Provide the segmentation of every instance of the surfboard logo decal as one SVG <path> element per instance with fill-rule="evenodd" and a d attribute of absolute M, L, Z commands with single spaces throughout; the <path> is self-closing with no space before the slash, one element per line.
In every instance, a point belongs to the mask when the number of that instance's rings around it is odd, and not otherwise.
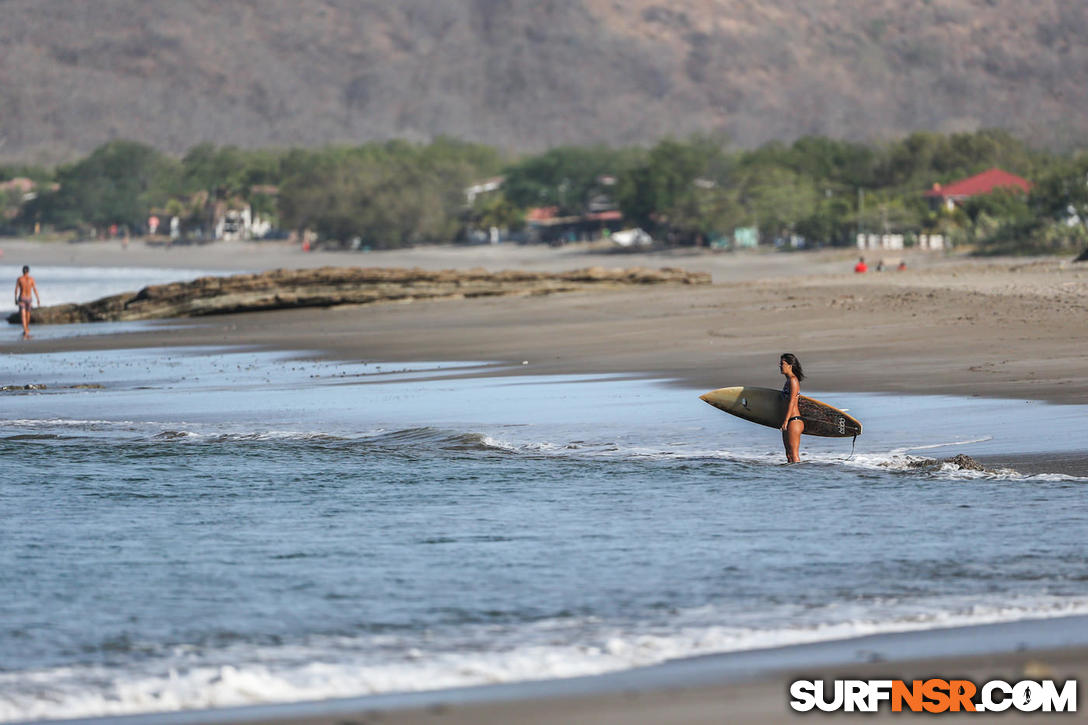
<path fill-rule="evenodd" d="M 838 419 L 838 427 L 839 433 L 845 435 L 845 419 L 841 415 Z"/>

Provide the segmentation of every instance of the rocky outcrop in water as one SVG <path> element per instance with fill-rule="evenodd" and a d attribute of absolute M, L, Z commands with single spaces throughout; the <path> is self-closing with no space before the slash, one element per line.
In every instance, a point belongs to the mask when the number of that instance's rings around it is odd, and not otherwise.
<path fill-rule="evenodd" d="M 908 467 L 929 470 L 939 470 L 946 464 L 961 470 L 972 471 L 977 471 L 989 473 L 995 473 L 995 471 L 986 467 L 971 457 L 963 454 L 960 454 L 953 457 L 937 460 L 938 459 L 925 459 L 908 462 Z"/>
<path fill-rule="evenodd" d="M 141 320 L 199 316 L 302 307 L 322 307 L 392 301 L 513 295 L 536 295 L 588 289 L 605 289 L 636 285 L 673 284 L 709 284 L 711 275 L 669 268 L 654 270 L 640 268 L 620 269 L 590 268 L 555 274 L 514 271 L 491 272 L 480 269 L 463 271 L 386 268 L 324 268 L 301 270 L 275 270 L 261 273 L 199 278 L 191 281 L 149 286 L 137 292 L 114 295 L 88 303 L 58 305 L 32 310 L 33 324 L 63 324 L 84 322 Z M 20 324 L 17 312 L 8 317 L 9 323 Z"/>

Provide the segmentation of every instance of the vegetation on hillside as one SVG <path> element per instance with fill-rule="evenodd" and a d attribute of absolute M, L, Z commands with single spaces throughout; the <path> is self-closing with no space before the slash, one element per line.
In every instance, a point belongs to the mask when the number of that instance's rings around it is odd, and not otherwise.
<path fill-rule="evenodd" d="M 398 141 L 316 149 L 250 150 L 201 144 L 179 159 L 134 141 L 111 141 L 77 162 L 53 168 L 0 167 L 0 181 L 22 174 L 38 180 L 42 193 L 22 204 L 12 223 L 24 232 L 38 225 L 90 235 L 114 225 L 142 232 L 152 214 L 178 217 L 185 234 L 207 239 L 217 211 L 247 205 L 282 230 L 313 232 L 326 243 L 371 248 L 390 248 L 425 242 L 444 243 L 463 240 L 470 229 L 519 229 L 531 207 L 552 207 L 556 216 L 573 217 L 605 209 L 619 209 L 627 225 L 640 226 L 666 245 L 701 245 L 729 238 L 738 227 L 756 228 L 763 243 L 804 240 L 805 246 L 851 246 L 857 233 L 942 233 L 958 244 L 972 244 L 982 253 L 1056 251 L 1083 247 L 1088 240 L 1088 156 L 1038 151 L 1003 131 L 988 130 L 967 134 L 916 133 L 885 145 L 868 145 L 817 137 L 737 151 L 719 136 L 664 139 L 651 148 L 563 147 L 520 158 L 507 158 L 494 148 L 441 138 L 427 145 Z M 1001 192 L 966 200 L 951 211 L 933 204 L 923 194 L 935 183 L 945 184 L 996 166 L 1029 179 L 1034 185 L 1031 194 Z M 467 199 L 465 190 L 476 181 L 502 174 L 502 187 Z"/>

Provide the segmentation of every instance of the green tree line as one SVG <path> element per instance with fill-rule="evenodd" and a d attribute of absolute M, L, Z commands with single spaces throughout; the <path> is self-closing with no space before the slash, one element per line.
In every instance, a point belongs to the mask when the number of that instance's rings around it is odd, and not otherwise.
<path fill-rule="evenodd" d="M 207 233 L 215 206 L 245 204 L 283 230 L 310 230 L 329 243 L 385 249 L 424 242 L 455 242 L 470 228 L 520 228 L 530 207 L 554 207 L 557 216 L 574 216 L 603 208 L 618 208 L 629 225 L 638 225 L 670 245 L 696 245 L 729 236 L 737 227 L 756 227 L 764 241 L 799 236 L 816 245 L 851 245 L 856 232 L 939 232 L 986 253 L 1056 251 L 1084 246 L 1088 238 L 1088 153 L 1059 154 L 1037 149 L 1001 130 L 984 130 L 972 133 L 944 134 L 921 132 L 884 144 L 867 144 L 810 136 L 789 144 L 773 143 L 751 150 L 733 150 L 725 137 L 709 136 L 662 140 L 652 147 L 562 147 L 514 158 L 491 147 L 440 138 L 428 144 L 393 141 L 312 149 L 251 150 L 203 143 L 179 158 L 133 141 L 110 141 L 76 162 L 49 169 L 26 166 L 0 166 L 0 181 L 26 175 L 40 183 L 41 194 L 20 207 L 13 226 L 24 231 L 35 224 L 89 234 L 115 224 L 141 231 L 152 212 L 180 217 L 186 229 Z M 996 166 L 1029 179 L 1034 185 L 1031 194 L 999 193 L 973 198 L 950 211 L 931 204 L 924 194 L 934 183 L 945 184 Z M 464 190 L 475 182 L 500 175 L 505 178 L 500 190 L 479 195 L 469 204 Z"/>

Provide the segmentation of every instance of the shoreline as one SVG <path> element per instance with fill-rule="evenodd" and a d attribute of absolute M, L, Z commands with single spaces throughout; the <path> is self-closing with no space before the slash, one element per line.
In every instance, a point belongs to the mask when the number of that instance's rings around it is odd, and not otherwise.
<path fill-rule="evenodd" d="M 648 384 L 661 392 L 653 393 L 658 404 L 689 408 L 689 415 L 709 412 L 695 397 L 704 391 L 684 379 L 643 372 L 568 371 L 561 373 L 542 372 L 537 366 L 491 361 L 350 360 L 312 350 L 291 350 L 257 345 L 203 344 L 183 347 L 166 340 L 147 348 L 117 345 L 97 346 L 80 333 L 53 342 L 75 341 L 78 349 L 57 351 L 61 357 L 34 374 L 33 356 L 11 356 L 16 373 L 0 374 L 0 394 L 24 398 L 21 403 L 30 405 L 34 395 L 44 395 L 43 404 L 68 391 L 83 390 L 93 395 L 142 390 L 165 384 L 169 390 L 186 380 L 139 383 L 117 379 L 118 367 L 96 361 L 102 353 L 126 352 L 152 370 L 156 356 L 170 360 L 172 368 L 191 355 L 205 375 L 216 358 L 243 355 L 271 355 L 278 365 L 327 367 L 339 382 L 359 387 L 405 385 L 421 391 L 432 385 L 439 391 L 461 384 L 519 385 L 518 378 L 534 384 L 544 383 L 577 386 L 607 383 Z M 1057 475 L 1088 480 L 1088 454 L 1047 436 L 1045 430 L 1057 435 L 1068 420 L 1077 420 L 1087 408 L 1045 410 L 1051 403 L 998 396 L 983 400 L 911 391 L 900 395 L 847 390 L 806 390 L 806 394 L 861 413 L 870 427 L 858 454 L 898 457 L 900 466 L 915 465 L 936 470 L 957 451 L 968 454 L 967 462 L 953 461 L 953 466 L 981 464 L 985 473 L 1007 478 Z M 194 325 L 140 321 L 129 323 L 107 323 L 112 341 L 158 329 L 160 333 L 184 334 L 194 330 Z M 738 432 L 733 418 L 715 412 L 706 422 L 728 438 Z M 993 414 L 1005 419 L 1021 419 L 1036 435 L 1017 434 L 1015 426 L 986 423 Z M 807 447 L 812 463 L 828 452 L 826 439 L 807 438 Z M 912 420 L 921 415 L 929 424 L 898 426 L 891 411 L 899 405 Z M 949 406 L 964 408 L 961 422 L 943 428 L 940 422 Z M 272 385 L 292 385 L 296 377 L 276 379 L 274 367 L 261 379 Z M 72 375 L 83 358 L 104 369 Z M 495 424 L 511 424 L 519 419 L 513 408 Z M 89 325 L 66 325 L 57 327 L 69 331 Z M 424 425 L 423 421 L 414 418 L 403 425 Z M 853 450 L 848 437 L 843 444 Z M 1024 402 L 1038 404 L 1025 409 Z M 131 326 L 132 332 L 116 331 Z M 371 372 L 359 373 L 360 365 Z"/>
<path fill-rule="evenodd" d="M 910 278 L 833 274 L 693 286 L 575 291 L 550 295 L 423 300 L 266 311 L 132 323 L 91 323 L 40 328 L 41 338 L 17 340 L 18 326 L 0 346 L 5 353 L 96 352 L 129 349 L 243 347 L 335 362 L 454 362 L 490 360 L 503 367 L 455 373 L 455 377 L 606 374 L 650 377 L 692 389 L 709 390 L 735 384 L 778 385 L 774 363 L 781 351 L 799 352 L 808 373 L 805 389 L 831 393 L 876 393 L 894 396 L 936 395 L 1056 404 L 1088 404 L 1088 369 L 1079 336 L 1081 314 L 1088 311 L 1088 270 L 1049 263 L 1034 272 L 1010 271 L 970 262 Z M 978 456 L 987 467 L 1009 467 L 1022 472 L 1088 476 L 1088 454 L 1044 456 L 1012 445 L 1007 453 Z M 24 375 L 0 375 L 0 386 L 49 383 Z"/>
<path fill-rule="evenodd" d="M 26 353 L 152 347 L 235 345 L 301 352 L 320 351 L 326 360 L 442 361 L 491 360 L 528 367 L 514 371 L 544 374 L 617 373 L 673 378 L 704 389 L 777 380 L 774 363 L 781 351 L 795 351 L 803 359 L 811 387 L 834 392 L 926 393 L 1045 401 L 1053 403 L 1088 403 L 1088 370 L 1080 341 L 1082 315 L 1088 312 L 1088 273 L 1049 271 L 1023 289 L 1005 290 L 1012 273 L 995 280 L 979 273 L 982 289 L 937 288 L 944 275 L 891 282 L 834 275 L 665 289 L 574 291 L 542 297 L 466 298 L 279 310 L 178 319 L 130 333 L 96 335 L 93 322 L 80 328 L 81 335 L 21 341 L 15 325 L 8 340 L 0 340 L 0 353 Z"/>
<path fill-rule="evenodd" d="M 0 352 L 23 353 L 134 347 L 240 344 L 271 350 L 321 351 L 328 360 L 446 361 L 487 359 L 517 365 L 528 360 L 526 372 L 640 374 L 674 378 L 707 390 L 734 384 L 768 385 L 777 381 L 776 359 L 783 350 L 797 353 L 804 363 L 811 389 L 887 393 L 926 393 L 1088 404 L 1088 369 L 1080 340 L 1088 307 L 1088 267 L 1056 258 L 973 258 L 909 253 L 909 272 L 849 273 L 851 250 L 780 253 L 765 252 L 728 254 L 679 250 L 667 253 L 611 254 L 590 243 L 557 249 L 506 245 L 420 248 L 368 253 L 304 253 L 281 243 L 239 242 L 163 251 L 103 242 L 80 245 L 15 241 L 1 261 L 14 265 L 33 251 L 35 264 L 66 263 L 72 247 L 80 253 L 75 264 L 119 264 L 150 255 L 158 267 L 221 269 L 226 273 L 280 266 L 290 269 L 335 265 L 556 272 L 588 267 L 669 267 L 712 274 L 712 284 L 693 287 L 569 292 L 544 297 L 462 298 L 308 308 L 186 318 L 138 333 L 87 336 L 21 341 L 17 324 L 7 339 L 0 338 Z M 49 304 L 48 279 L 37 280 Z"/>
<path fill-rule="evenodd" d="M 762 649 L 736 651 L 671 660 L 654 665 L 594 675 L 411 692 L 387 693 L 335 699 L 45 721 L 73 725 L 221 725 L 244 723 L 323 725 L 350 722 L 377 722 L 406 725 L 424 722 L 452 725 L 485 722 L 613 722 L 646 723 L 673 722 L 679 708 L 685 723 L 719 723 L 723 717 L 736 722 L 787 722 L 798 716 L 789 709 L 788 683 L 794 680 L 847 678 L 880 679 L 968 678 L 976 682 L 997 678 L 1010 680 L 1088 678 L 1088 615 L 1063 616 L 875 634 Z M 894 715 L 886 710 L 870 717 L 884 718 Z M 1084 683 L 1077 684 L 1083 702 Z M 1003 717 L 1023 716 L 1013 712 Z"/>

